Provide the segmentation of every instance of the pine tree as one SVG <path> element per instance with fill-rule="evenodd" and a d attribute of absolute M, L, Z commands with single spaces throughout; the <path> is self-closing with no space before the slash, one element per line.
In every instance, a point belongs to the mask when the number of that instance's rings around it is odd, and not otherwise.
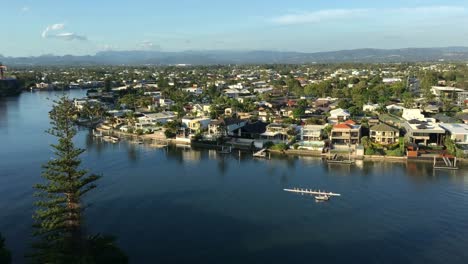
<path fill-rule="evenodd" d="M 33 217 L 35 230 L 34 235 L 38 237 L 38 242 L 34 244 L 35 251 L 31 256 L 34 263 L 80 263 L 86 252 L 86 238 L 82 229 L 83 221 L 82 217 L 83 208 L 82 196 L 97 186 L 93 183 L 101 177 L 79 168 L 82 161 L 78 157 L 85 151 L 74 146 L 73 139 L 77 132 L 75 125 L 76 109 L 72 101 L 65 96 L 54 102 L 53 108 L 49 113 L 51 128 L 46 132 L 58 138 L 58 143 L 50 145 L 54 151 L 54 158 L 48 161 L 43 167 L 42 177 L 45 179 L 44 183 L 34 186 L 37 190 L 36 195 L 39 199 L 35 204 L 38 208 Z"/>
<path fill-rule="evenodd" d="M 11 256 L 11 252 L 6 248 L 5 244 L 5 240 L 0 233 L 0 264 L 7 264 L 11 263 L 12 258 Z"/>

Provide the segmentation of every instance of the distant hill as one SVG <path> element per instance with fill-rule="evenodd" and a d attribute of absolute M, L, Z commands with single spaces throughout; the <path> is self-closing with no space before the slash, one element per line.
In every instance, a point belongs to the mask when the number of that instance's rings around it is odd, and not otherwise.
<path fill-rule="evenodd" d="M 62 56 L 46 55 L 35 57 L 6 57 L 0 56 L 0 61 L 7 65 L 98 65 L 137 65 L 146 64 L 159 65 L 182 64 L 204 65 L 215 64 L 265 64 L 282 63 L 287 64 L 320 63 L 359 62 L 375 63 L 382 62 L 427 62 L 444 60 L 445 61 L 468 61 L 468 47 L 446 47 L 442 48 L 416 48 L 394 49 L 361 49 L 311 53 L 291 52 L 269 51 L 227 51 L 223 50 L 213 51 L 193 51 L 173 52 L 151 51 L 107 51 L 99 52 L 95 55 L 79 56 L 66 55 Z"/>

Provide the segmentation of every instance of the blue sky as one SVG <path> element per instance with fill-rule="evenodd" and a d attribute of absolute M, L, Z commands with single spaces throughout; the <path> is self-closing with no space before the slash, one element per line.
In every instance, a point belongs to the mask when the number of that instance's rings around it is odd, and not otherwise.
<path fill-rule="evenodd" d="M 311 52 L 361 48 L 382 48 L 468 46 L 468 1 L 452 0 L 439 1 L 431 0 L 356 1 L 352 0 L 290 0 L 286 1 L 248 0 L 225 1 L 217 0 L 173 0 L 169 1 L 147 0 L 122 1 L 116 0 L 94 0 L 66 1 L 43 0 L 39 1 L 0 0 L 2 11 L 2 27 L 0 37 L 0 54 L 7 56 L 35 56 L 44 54 L 73 55 L 93 54 L 106 50 L 153 50 L 170 51 L 193 50 L 267 50 Z"/>

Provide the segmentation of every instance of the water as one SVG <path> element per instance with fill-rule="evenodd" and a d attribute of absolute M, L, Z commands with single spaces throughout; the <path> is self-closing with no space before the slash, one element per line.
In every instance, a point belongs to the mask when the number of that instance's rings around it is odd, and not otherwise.
<path fill-rule="evenodd" d="M 87 196 L 90 207 L 87 212 L 88 232 L 112 234 L 118 237 L 119 244 L 130 257 L 132 263 L 297 263 L 301 262 L 358 263 L 468 263 L 468 170 L 433 172 L 430 164 L 416 163 L 403 164 L 395 163 L 367 162 L 354 167 L 324 165 L 321 160 L 314 158 L 274 158 L 270 160 L 256 160 L 245 155 L 239 159 L 237 154 L 222 156 L 210 150 L 158 149 L 125 143 L 113 144 L 92 140 L 87 130 L 81 130 L 77 137 L 78 145 L 87 149 L 83 157 L 83 166 L 103 175 L 98 188 Z M 32 185 L 40 181 L 40 166 L 52 156 L 49 144 L 55 140 L 42 132 L 48 128 L 47 112 L 56 93 L 24 93 L 19 98 L 0 99 L 0 228 L 14 254 L 14 263 L 24 263 L 23 256 L 31 243 Z M 327 203 L 316 203 L 313 198 L 281 191 L 290 187 L 318 188 L 343 194 Z M 72 97 L 81 97 L 84 91 L 72 91 Z"/>

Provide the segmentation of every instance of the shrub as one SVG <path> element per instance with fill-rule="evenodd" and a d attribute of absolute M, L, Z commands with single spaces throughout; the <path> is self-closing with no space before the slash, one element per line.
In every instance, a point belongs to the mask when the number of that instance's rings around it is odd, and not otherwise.
<path fill-rule="evenodd" d="M 267 143 L 266 141 L 263 145 L 263 147 L 268 149 L 272 147 L 274 144 L 273 142 L 269 141 Z"/>
<path fill-rule="evenodd" d="M 272 150 L 278 150 L 282 151 L 288 149 L 288 145 L 284 143 L 278 143 L 280 144 L 276 144 L 271 147 Z"/>
<path fill-rule="evenodd" d="M 166 138 L 174 138 L 176 135 L 177 134 L 170 130 L 165 130 L 164 135 L 165 133 Z"/>

